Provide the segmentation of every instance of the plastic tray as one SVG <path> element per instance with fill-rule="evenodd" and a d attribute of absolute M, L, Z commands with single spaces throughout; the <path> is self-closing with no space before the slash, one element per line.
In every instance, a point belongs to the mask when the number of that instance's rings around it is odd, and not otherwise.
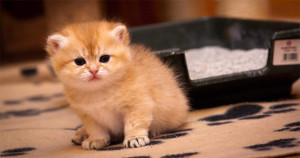
<path fill-rule="evenodd" d="M 175 72 L 181 76 L 180 79 L 187 91 L 191 104 L 194 108 L 204 108 L 218 105 L 249 101 L 273 100 L 290 96 L 292 84 L 300 77 L 300 64 L 277 66 L 273 65 L 273 52 L 274 42 L 278 40 L 291 39 L 300 39 L 300 23 L 277 22 L 248 20 L 226 18 L 214 17 L 209 17 L 190 21 L 170 23 L 166 23 L 140 27 L 130 29 L 132 43 L 141 43 L 151 48 L 156 51 L 157 55 L 161 57 L 163 61 L 166 61 L 175 68 Z M 240 73 L 236 73 L 214 77 L 195 80 L 190 80 L 188 74 L 184 51 L 188 49 L 204 47 L 205 46 L 218 46 L 230 49 L 241 49 L 246 50 L 256 48 L 262 48 L 269 49 L 267 65 L 264 68 L 252 71 L 247 71 Z"/>

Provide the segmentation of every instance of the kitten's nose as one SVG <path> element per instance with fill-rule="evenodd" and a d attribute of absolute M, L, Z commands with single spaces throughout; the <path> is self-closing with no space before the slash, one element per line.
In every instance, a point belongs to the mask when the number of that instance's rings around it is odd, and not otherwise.
<path fill-rule="evenodd" d="M 99 71 L 96 69 L 90 69 L 89 72 L 94 75 Z"/>

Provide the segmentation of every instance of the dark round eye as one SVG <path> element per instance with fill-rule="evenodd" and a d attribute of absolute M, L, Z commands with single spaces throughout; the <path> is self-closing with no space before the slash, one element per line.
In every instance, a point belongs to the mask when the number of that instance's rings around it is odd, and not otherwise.
<path fill-rule="evenodd" d="M 87 62 L 82 58 L 78 58 L 74 60 L 75 64 L 79 66 L 81 66 L 85 64 Z"/>
<path fill-rule="evenodd" d="M 102 55 L 100 58 L 100 62 L 105 63 L 109 61 L 110 60 L 110 56 L 108 55 Z"/>

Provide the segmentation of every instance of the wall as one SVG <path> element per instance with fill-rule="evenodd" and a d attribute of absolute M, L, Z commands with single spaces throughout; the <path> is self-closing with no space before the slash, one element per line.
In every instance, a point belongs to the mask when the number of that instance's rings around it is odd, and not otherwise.
<path fill-rule="evenodd" d="M 118 0 L 66 0 L 60 1 L 46 0 L 24 1 L 0 1 L 1 14 L 0 15 L 0 64 L 4 64 L 30 60 L 35 60 L 47 57 L 44 48 L 45 40 L 48 34 L 57 28 L 71 22 L 102 19 L 112 19 L 119 20 L 125 23 L 130 27 L 164 22 L 185 20 L 204 17 L 205 16 L 217 16 L 241 18 L 265 20 L 276 20 L 294 22 L 300 22 L 300 0 L 207 0 Z"/>

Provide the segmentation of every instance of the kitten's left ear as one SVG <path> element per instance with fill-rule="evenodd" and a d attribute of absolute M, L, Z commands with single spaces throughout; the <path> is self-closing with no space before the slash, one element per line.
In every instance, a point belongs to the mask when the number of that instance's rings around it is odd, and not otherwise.
<path fill-rule="evenodd" d="M 111 34 L 113 37 L 114 38 L 119 41 L 120 41 L 124 44 L 126 45 L 129 44 L 129 37 L 128 32 L 126 26 L 122 25 L 120 25 L 116 27 L 111 31 Z"/>

